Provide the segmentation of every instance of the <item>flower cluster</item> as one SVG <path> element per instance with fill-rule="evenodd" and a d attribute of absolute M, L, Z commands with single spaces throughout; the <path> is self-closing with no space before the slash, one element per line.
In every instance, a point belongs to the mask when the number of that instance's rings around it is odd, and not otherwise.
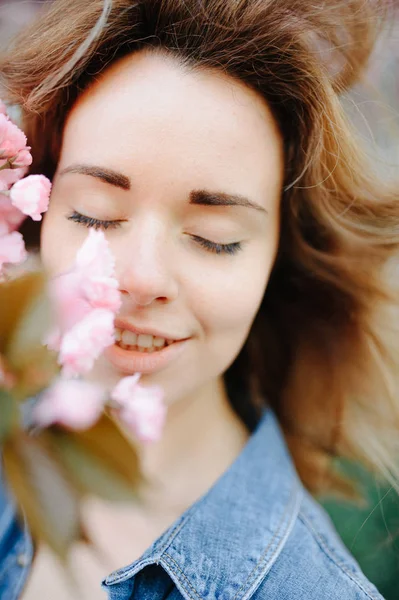
<path fill-rule="evenodd" d="M 57 326 L 47 337 L 45 341 L 50 348 L 58 352 L 58 359 L 62 368 L 61 377 L 44 395 L 36 411 L 36 419 L 42 425 L 56 422 L 75 429 L 90 427 L 98 420 L 108 399 L 101 386 L 90 382 L 73 379 L 90 371 L 105 348 L 114 343 L 114 318 L 121 305 L 120 294 L 114 272 L 114 261 L 103 232 L 91 230 L 76 256 L 74 264 L 70 270 L 54 278 L 51 282 L 50 291 L 54 305 L 58 311 Z M 112 408 L 126 427 L 144 442 L 155 441 L 161 434 L 166 414 L 162 390 L 158 386 L 144 387 L 138 383 L 140 373 L 133 376 L 122 378 L 111 393 Z"/>
<path fill-rule="evenodd" d="M 92 369 L 95 361 L 106 347 L 114 343 L 114 317 L 122 305 L 117 281 L 114 275 L 114 261 L 103 232 L 91 230 L 76 256 L 74 265 L 69 271 L 57 276 L 51 281 L 50 292 L 57 310 L 57 327 L 49 335 L 46 341 L 48 346 L 59 353 L 59 361 L 63 368 L 63 376 L 72 377 L 86 373 Z"/>
<path fill-rule="evenodd" d="M 140 374 L 121 379 L 112 392 L 111 397 L 116 404 L 118 416 L 129 429 L 134 432 L 140 441 L 149 442 L 156 441 L 160 436 L 163 428 L 166 415 L 166 408 L 163 402 L 163 392 L 162 388 L 158 386 L 144 387 L 138 384 Z"/>
<path fill-rule="evenodd" d="M 103 232 L 90 230 L 70 269 L 52 279 L 49 286 L 49 291 L 56 314 L 56 326 L 46 337 L 45 343 L 52 350 L 57 352 L 61 371 L 59 377 L 43 392 L 33 411 L 34 422 L 40 427 L 46 427 L 55 423 L 77 430 L 90 427 L 96 423 L 106 406 L 110 406 L 127 427 L 142 441 L 154 441 L 160 437 L 166 416 L 162 389 L 157 386 L 143 387 L 138 382 L 140 374 L 123 378 L 109 396 L 101 386 L 83 379 L 105 348 L 114 343 L 114 319 L 121 306 L 119 287 L 114 271 L 114 260 Z M 33 161 L 25 134 L 8 118 L 5 105 L 0 101 L 0 277 L 3 273 L 4 265 L 22 262 L 27 256 L 22 235 L 17 230 L 27 216 L 39 222 L 49 206 L 51 182 L 42 175 L 26 175 L 28 168 Z"/>
<path fill-rule="evenodd" d="M 98 421 L 107 403 L 111 406 L 114 413 L 129 432 L 133 433 L 137 439 L 144 443 L 157 441 L 160 437 L 163 429 L 166 416 L 166 407 L 163 401 L 163 389 L 158 386 L 141 386 L 138 382 L 141 374 L 138 374 L 121 379 L 112 392 L 110 404 L 104 389 L 98 384 L 82 380 L 59 378 L 43 393 L 39 403 L 35 406 L 33 414 L 33 421 L 41 427 L 46 427 L 55 423 L 74 430 L 84 430 L 94 425 Z"/>
<path fill-rule="evenodd" d="M 33 175 L 25 177 L 28 168 L 32 162 L 32 158 L 25 134 L 8 118 L 5 105 L 0 100 L 0 276 L 3 275 L 4 264 L 17 264 L 25 260 L 27 256 L 22 235 L 17 230 L 28 215 L 35 220 L 41 220 L 41 214 L 47 210 L 51 186 L 50 180 L 41 175 Z"/>

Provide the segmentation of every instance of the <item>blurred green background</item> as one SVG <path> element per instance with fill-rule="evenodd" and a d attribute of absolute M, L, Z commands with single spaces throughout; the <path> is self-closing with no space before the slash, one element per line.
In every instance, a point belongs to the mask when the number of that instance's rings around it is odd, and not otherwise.
<path fill-rule="evenodd" d="M 367 506 L 360 508 L 353 503 L 334 499 L 320 501 L 332 519 L 338 532 L 346 545 L 358 561 L 367 577 L 372 581 L 387 600 L 399 600 L 399 493 L 391 487 L 382 487 L 374 477 L 361 468 L 346 461 L 342 461 L 339 466 L 343 472 L 357 482 L 367 501 Z"/>

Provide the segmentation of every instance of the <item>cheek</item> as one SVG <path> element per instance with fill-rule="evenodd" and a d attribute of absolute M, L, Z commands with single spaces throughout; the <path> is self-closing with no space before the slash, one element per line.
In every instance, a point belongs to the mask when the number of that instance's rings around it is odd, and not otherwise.
<path fill-rule="evenodd" d="M 201 328 L 208 337 L 222 336 L 229 343 L 243 343 L 259 308 L 266 288 L 273 262 L 273 256 L 264 252 L 262 260 L 258 257 L 263 255 L 255 252 L 234 266 L 234 258 L 227 264 L 225 268 L 201 278 L 201 283 L 196 285 L 196 293 L 192 294 L 197 319 L 201 324 Z"/>

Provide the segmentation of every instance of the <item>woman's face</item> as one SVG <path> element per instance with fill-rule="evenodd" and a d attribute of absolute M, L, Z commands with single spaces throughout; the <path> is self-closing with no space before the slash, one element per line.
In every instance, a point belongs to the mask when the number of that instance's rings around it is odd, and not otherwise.
<path fill-rule="evenodd" d="M 103 221 L 109 222 L 105 234 L 116 260 L 116 270 L 123 301 L 118 318 L 129 347 L 140 345 L 139 351 L 112 347 L 98 363 L 97 370 L 117 378 L 139 371 L 144 373 L 142 381 L 164 386 L 168 403 L 200 393 L 216 384 L 242 348 L 262 300 L 277 250 L 279 234 L 279 204 L 282 181 L 282 142 L 269 109 L 256 93 L 219 71 L 188 72 L 169 56 L 140 52 L 118 62 L 81 96 L 67 118 L 59 164 L 54 180 L 50 206 L 43 223 L 41 249 L 43 261 L 51 275 L 67 270 L 88 233 L 87 225 Z M 182 340 L 161 351 L 149 335 L 133 339 L 134 331 L 172 340 Z M 149 343 L 151 352 L 142 348 Z"/>

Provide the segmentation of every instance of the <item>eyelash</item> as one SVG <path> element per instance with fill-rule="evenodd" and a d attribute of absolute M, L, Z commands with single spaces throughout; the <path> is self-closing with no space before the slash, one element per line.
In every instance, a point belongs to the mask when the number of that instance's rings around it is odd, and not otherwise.
<path fill-rule="evenodd" d="M 75 222 L 89 228 L 93 228 L 98 230 L 118 229 L 123 221 L 114 220 L 116 221 L 99 220 L 82 214 L 75 211 L 66 218 L 69 220 Z M 240 251 L 242 248 L 241 242 L 236 242 L 228 244 L 219 244 L 198 236 L 192 235 L 191 237 L 201 246 L 209 252 L 217 254 L 224 254 L 233 255 Z"/>
<path fill-rule="evenodd" d="M 72 211 L 74 212 L 66 218 L 69 220 L 75 222 L 84 226 L 88 228 L 93 228 L 99 230 L 115 229 L 119 228 L 123 221 L 114 221 L 100 220 L 81 214 L 76 211 Z"/>
<path fill-rule="evenodd" d="M 240 242 L 236 242 L 229 244 L 219 244 L 198 236 L 192 235 L 191 237 L 201 246 L 210 252 L 217 254 L 225 254 L 234 255 L 242 249 L 242 246 Z"/>

